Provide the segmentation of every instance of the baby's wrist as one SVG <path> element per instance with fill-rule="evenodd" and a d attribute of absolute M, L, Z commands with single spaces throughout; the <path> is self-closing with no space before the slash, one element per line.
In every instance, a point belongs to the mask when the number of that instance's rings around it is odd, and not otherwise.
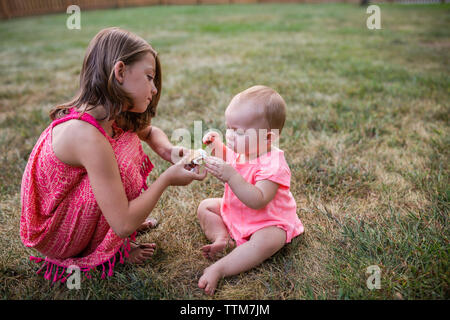
<path fill-rule="evenodd" d="M 221 146 L 222 142 L 218 139 L 216 140 L 214 140 L 210 142 L 206 143 L 207 147 L 213 148 L 217 148 L 217 147 Z"/>
<path fill-rule="evenodd" d="M 233 181 L 239 178 L 240 175 L 234 168 L 230 168 L 232 169 L 232 173 L 229 175 L 227 180 L 226 181 L 229 185 L 234 183 L 233 182 Z"/>
<path fill-rule="evenodd" d="M 221 148 L 220 143 L 216 143 L 215 142 L 208 144 L 205 150 L 206 151 L 212 156 L 218 156 L 220 153 Z"/>

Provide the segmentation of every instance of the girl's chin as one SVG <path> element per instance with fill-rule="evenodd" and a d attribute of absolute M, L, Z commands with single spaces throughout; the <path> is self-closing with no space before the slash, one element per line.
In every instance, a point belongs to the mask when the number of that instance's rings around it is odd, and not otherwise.
<path fill-rule="evenodd" d="M 147 104 L 145 107 L 135 107 L 135 106 L 132 108 L 127 110 L 128 112 L 139 113 L 143 113 L 147 110 L 148 106 Z"/>

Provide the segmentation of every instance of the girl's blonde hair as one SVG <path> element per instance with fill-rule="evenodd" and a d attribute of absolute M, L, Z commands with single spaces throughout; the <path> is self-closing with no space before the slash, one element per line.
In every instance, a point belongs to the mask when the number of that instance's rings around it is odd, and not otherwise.
<path fill-rule="evenodd" d="M 82 112 L 91 110 L 100 105 L 104 107 L 107 114 L 105 118 L 98 120 L 114 119 L 119 127 L 126 131 L 130 130 L 135 132 L 143 129 L 149 125 L 152 117 L 156 116 L 156 109 L 161 93 L 161 67 L 157 52 L 146 41 L 134 34 L 125 30 L 113 27 L 101 30 L 91 41 L 85 55 L 80 75 L 80 87 L 78 92 L 72 100 L 64 104 L 57 106 L 50 111 L 50 118 L 54 120 L 62 117 L 69 113 L 70 108 L 85 105 L 92 106 Z M 155 59 L 156 67 L 154 81 L 157 93 L 153 98 L 147 109 L 144 113 L 136 113 L 121 110 L 124 105 L 133 106 L 132 99 L 121 87 L 115 77 L 114 68 L 116 62 L 121 61 L 126 65 L 130 65 L 138 61 L 148 53 L 152 54 Z"/>

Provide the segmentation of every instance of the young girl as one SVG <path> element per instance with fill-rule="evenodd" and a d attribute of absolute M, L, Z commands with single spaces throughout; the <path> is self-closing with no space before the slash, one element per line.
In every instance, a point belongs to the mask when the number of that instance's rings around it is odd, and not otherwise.
<path fill-rule="evenodd" d="M 71 265 L 77 265 L 86 274 L 91 269 L 102 266 L 102 278 L 112 275 L 116 259 L 123 263 L 125 258 L 136 264 L 142 263 L 153 254 L 155 244 L 133 244 L 137 228 L 149 226 L 144 222 L 167 187 L 173 185 L 187 185 L 195 179 L 202 180 L 207 175 L 188 171 L 181 160 L 168 169 L 148 188 L 145 180 L 154 166 L 142 149 L 141 140 L 145 141 L 163 159 L 173 162 L 171 155 L 184 156 L 187 150 L 173 147 L 163 131 L 149 124 L 155 114 L 161 91 L 161 69 L 158 55 L 147 42 L 132 33 L 116 28 L 108 28 L 99 32 L 90 43 L 85 56 L 80 76 L 80 89 L 75 98 L 67 104 L 57 107 L 50 112 L 52 123 L 41 135 L 31 153 L 23 175 L 21 190 L 22 213 L 20 228 L 21 239 L 25 246 L 35 248 L 47 258 L 29 257 L 34 261 L 44 263 L 38 273 L 45 269 L 44 278 L 66 281 L 66 269 Z"/>
<path fill-rule="evenodd" d="M 253 86 L 234 97 L 225 112 L 227 131 L 226 136 L 227 146 L 223 145 L 217 133 L 208 133 L 202 140 L 212 148 L 211 153 L 218 157 L 207 157 L 205 166 L 207 171 L 225 183 L 225 191 L 223 197 L 203 200 L 198 209 L 199 222 L 206 236 L 213 243 L 202 247 L 202 253 L 207 258 L 213 258 L 228 246 L 233 245 L 230 235 L 237 247 L 233 251 L 204 270 L 198 284 L 208 294 L 212 295 L 220 278 L 237 274 L 253 268 L 271 256 L 305 230 L 296 213 L 296 203 L 290 191 L 290 171 L 285 159 L 283 151 L 272 145 L 282 130 L 285 120 L 285 103 L 281 96 L 272 89 L 264 86 Z"/>

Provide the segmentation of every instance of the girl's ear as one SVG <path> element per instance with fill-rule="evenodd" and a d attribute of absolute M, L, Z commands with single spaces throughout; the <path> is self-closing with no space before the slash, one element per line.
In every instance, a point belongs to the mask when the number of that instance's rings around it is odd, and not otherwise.
<path fill-rule="evenodd" d="M 115 77 L 120 84 L 122 85 L 123 83 L 125 68 L 126 67 L 124 63 L 121 61 L 119 61 L 115 63 L 114 68 L 114 73 Z"/>

